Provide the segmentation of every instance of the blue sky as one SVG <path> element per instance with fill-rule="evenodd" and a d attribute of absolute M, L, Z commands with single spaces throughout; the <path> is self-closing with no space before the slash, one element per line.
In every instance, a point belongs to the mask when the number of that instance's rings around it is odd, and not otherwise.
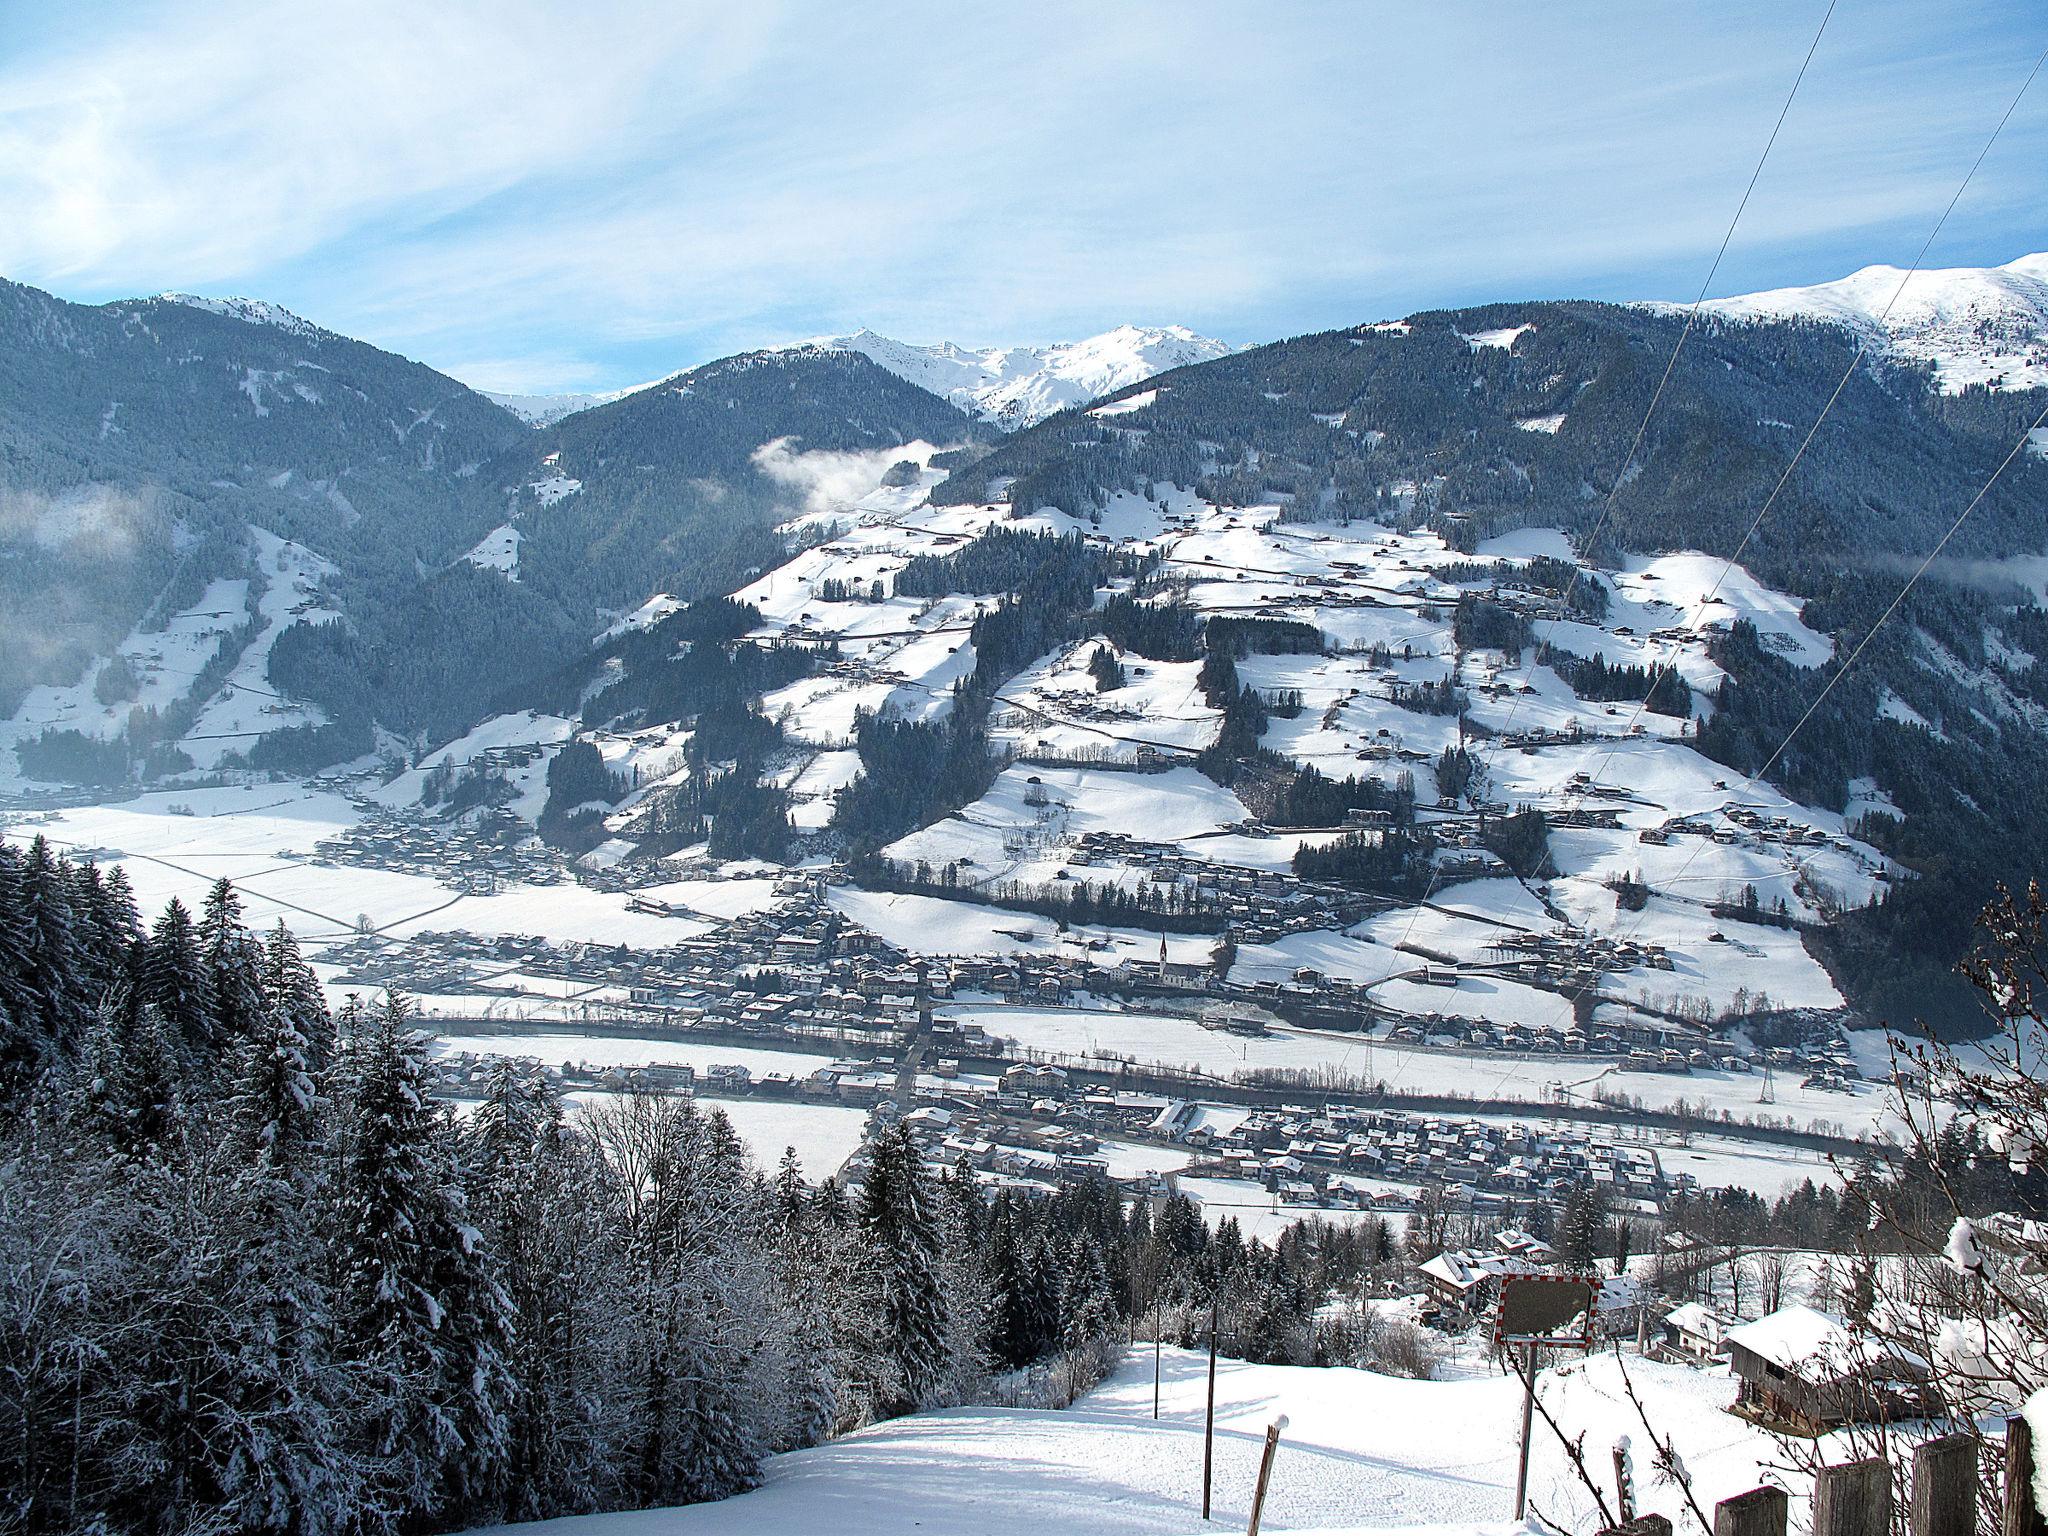
<path fill-rule="evenodd" d="M 1697 289 L 1826 3 L 1758 5 L 1160 4 L 609 4 L 69 4 L 0 0 L 0 274 L 87 302 L 169 289 L 257 295 L 490 388 L 614 388 L 753 345 L 866 326 L 913 341 L 1037 342 L 1089 334 L 1121 322 L 1180 323 L 1241 343 L 1446 305 L 1535 296 L 1690 298 Z M 1908 262 L 2048 37 L 2039 4 L 1841 1 L 1714 289 L 1720 294 L 1829 278 L 1874 261 Z M 2048 78 L 2038 79 L 1929 259 L 1935 265 L 1988 265 L 2048 247 Z"/>

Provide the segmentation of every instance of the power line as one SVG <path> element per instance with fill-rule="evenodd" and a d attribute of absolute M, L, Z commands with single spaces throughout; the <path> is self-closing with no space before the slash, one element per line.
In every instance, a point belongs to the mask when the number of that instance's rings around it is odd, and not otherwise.
<path fill-rule="evenodd" d="M 1834 687 L 1856 663 L 1875 636 L 2013 460 L 2028 445 L 2029 434 L 2025 434 L 1976 494 L 1846 661 L 1827 681 L 1806 711 L 1755 774 L 1745 776 L 1746 785 L 1754 790 Z M 2044 49 L 2015 93 L 1872 327 L 1879 332 L 1912 278 L 1920 271 L 1931 247 L 2026 94 L 2048 60 L 2048 49 Z M 1702 607 L 1714 600 L 1868 351 L 1871 337 L 1867 333 L 1800 445 L 1702 601 Z M 1675 670 L 1675 661 L 1652 665 L 1649 687 L 1620 736 L 1609 745 L 1594 776 L 1595 782 L 1611 763 L 1620 741 L 1628 740 L 1656 690 L 1662 670 Z M 1683 879 L 1702 848 L 1696 845 L 1666 886 L 1675 888 Z M 1566 1010 L 1574 1010 L 1596 982 L 1590 980 L 1567 998 Z M 1625 936 L 1632 940 L 1647 919 L 1639 917 Z"/>
<path fill-rule="evenodd" d="M 1618 496 L 1684 348 L 1696 324 L 1698 313 L 1712 284 L 1818 48 L 1839 0 L 1831 0 L 1811 41 L 1708 270 L 1702 282 L 1625 455 L 1604 498 L 1601 511 L 1583 547 L 1590 557 L 1611 517 Z M 1485 760 L 1485 774 L 1489 779 L 1501 746 L 1511 733 L 1524 696 L 1518 692 Z M 1437 864 L 1394 949 L 1398 951 L 1408 944 L 1421 911 L 1437 888 L 1442 866 Z M 1583 567 L 1575 563 L 1560 600 L 1566 612 L 1583 574 Z"/>
<path fill-rule="evenodd" d="M 1702 610 L 1711 605 L 1797 468 L 1852 377 L 1869 352 L 1872 333 L 1880 332 L 1912 278 L 1919 273 L 1933 244 L 2048 57 L 2045 49 L 2016 93 L 1903 276 L 1869 331 L 1860 337 L 1857 350 L 1795 452 L 1742 537 L 1726 560 L 1716 581 L 1700 600 Z M 1660 673 L 1672 663 L 1651 666 L 1650 688 L 1629 719 L 1629 728 L 1639 721 L 1656 689 Z M 1611 747 L 1601 766 L 1613 757 Z M 1673 642 L 1674 657 L 1679 642 Z"/>
<path fill-rule="evenodd" d="M 1919 565 L 1845 662 L 1828 680 L 1804 713 L 1761 767 L 1747 778 L 1752 785 L 1762 780 L 1832 690 L 1855 666 L 1878 632 L 1892 616 L 2008 467 L 2027 448 L 2033 433 L 2048 421 L 2048 404 L 2044 406 L 2028 429 L 2024 430 L 2012 449 Z"/>
<path fill-rule="evenodd" d="M 2027 448 L 2033 432 L 2048 422 L 2048 405 L 2044 405 L 2030 426 L 2022 432 L 2012 448 L 1926 556 L 1840 668 L 1830 676 L 1808 707 L 1758 769 L 1743 776 L 1746 790 L 1760 787 L 1771 769 L 1840 681 L 1854 668 L 1886 622 L 1890 620 L 1913 589 L 2014 460 Z M 1698 840 L 1674 875 L 1664 883 L 1673 888 L 1680 884 L 1706 844 Z M 1595 983 L 1588 982 L 1568 998 L 1559 1018 L 1571 1012 Z M 1624 937 L 1632 940 L 1646 920 L 1640 915 Z"/>

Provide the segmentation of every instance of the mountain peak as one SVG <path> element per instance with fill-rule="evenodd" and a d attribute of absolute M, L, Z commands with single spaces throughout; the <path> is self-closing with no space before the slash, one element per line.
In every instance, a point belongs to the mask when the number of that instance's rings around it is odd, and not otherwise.
<path fill-rule="evenodd" d="M 240 296 L 205 297 L 182 292 L 165 292 L 156 296 L 156 302 L 182 305 L 253 325 L 269 326 L 300 335 L 319 335 L 322 329 L 281 306 L 266 300 Z"/>
<path fill-rule="evenodd" d="M 1707 301 L 1702 310 L 1736 320 L 1814 319 L 1841 325 L 1869 341 L 1874 350 L 1903 361 L 1930 364 L 1941 389 L 1952 394 L 1972 385 L 2019 389 L 2048 385 L 2048 253 L 2034 253 L 1994 267 L 1908 270 L 1888 265 L 1869 265 L 1837 280 Z"/>
<path fill-rule="evenodd" d="M 1232 347 L 1179 325 L 1150 327 L 1127 323 L 1082 340 L 1047 345 L 974 348 L 945 342 L 923 345 L 902 342 L 865 328 L 847 335 L 815 338 L 796 344 L 860 352 L 882 367 L 1006 429 L 1025 427 L 1061 410 L 1080 405 L 1170 369 L 1227 355 Z"/>

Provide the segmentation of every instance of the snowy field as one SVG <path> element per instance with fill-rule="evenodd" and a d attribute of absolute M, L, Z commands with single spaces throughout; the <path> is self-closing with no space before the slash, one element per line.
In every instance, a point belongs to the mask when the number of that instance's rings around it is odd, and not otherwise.
<path fill-rule="evenodd" d="M 829 1444 L 773 1458 L 762 1488 L 719 1503 L 644 1513 L 576 1518 L 517 1529 L 561 1536 L 779 1536 L 798 1531 L 870 1536 L 914 1530 L 933 1536 L 1041 1536 L 1053 1530 L 1122 1536 L 1243 1528 L 1267 1425 L 1283 1413 L 1289 1419 L 1276 1460 L 1263 1525 L 1269 1531 L 1435 1530 L 1443 1536 L 1520 1531 L 1510 1520 L 1521 1389 L 1498 1374 L 1422 1383 L 1353 1371 L 1221 1363 L 1218 1372 L 1213 1526 L 1200 1521 L 1205 1357 L 1192 1351 L 1162 1351 L 1161 1418 L 1152 1420 L 1153 1361 L 1141 1344 L 1109 1380 L 1064 1412 L 962 1407 L 873 1426 Z M 1757 1485 L 1777 1449 L 1769 1438 L 1722 1411 L 1735 1393 L 1730 1376 L 1630 1359 L 1625 1367 L 1662 1432 L 1672 1435 L 1707 1504 Z M 1617 1357 L 1605 1356 L 1544 1375 L 1543 1399 L 1568 1434 L 1585 1434 L 1589 1458 L 1603 1467 L 1618 1435 L 1646 1438 L 1623 1393 Z M 1533 1505 L 1566 1529 L 1595 1529 L 1598 1513 L 1540 1420 L 1530 1483 Z M 1641 1467 L 1641 1507 L 1678 1516 L 1680 1500 Z"/>
<path fill-rule="evenodd" d="M 438 931 L 539 936 L 558 943 L 585 942 L 656 948 L 711 931 L 707 919 L 633 909 L 626 895 L 567 883 L 532 885 L 508 880 L 489 895 L 467 895 L 427 875 L 314 861 L 314 846 L 355 826 L 360 818 L 346 798 L 290 782 L 155 793 L 118 803 L 42 813 L 6 828 L 8 840 L 22 842 L 41 832 L 57 849 L 126 868 L 145 916 L 151 919 L 173 896 L 195 911 L 216 878 L 233 880 L 252 926 L 265 929 L 282 918 L 316 956 L 322 944 L 368 931 L 395 937 Z"/>
<path fill-rule="evenodd" d="M 714 1065 L 742 1065 L 758 1077 L 777 1072 L 803 1078 L 828 1063 L 831 1058 L 815 1054 L 758 1048 L 565 1033 L 522 1033 L 451 1033 L 437 1040 L 436 1047 L 441 1053 L 527 1058 L 548 1066 L 565 1066 L 597 1070 L 654 1066 L 688 1066 L 701 1074 Z"/>
<path fill-rule="evenodd" d="M 1876 1082 L 1857 1083 L 1849 1093 L 1804 1087 L 1780 1077 L 1773 1086 L 1773 1103 L 1760 1104 L 1761 1078 L 1758 1074 L 1697 1071 L 1683 1075 L 1623 1070 L 1612 1058 L 1420 1048 L 1369 1036 L 1278 1027 L 1257 1038 L 1206 1028 L 1190 1017 L 1105 1007 L 1062 1008 L 963 1003 L 941 1008 L 939 1013 L 1031 1050 L 1084 1065 L 1093 1060 L 1122 1058 L 1166 1067 L 1191 1069 L 1228 1080 L 1255 1068 L 1329 1069 L 1403 1093 L 1553 1102 L 1562 1088 L 1584 1101 L 1619 1096 L 1656 1108 L 1684 1106 L 1741 1119 L 1765 1115 L 1804 1126 L 1839 1128 L 1849 1134 L 1866 1134 L 1887 1124 L 1886 1094 Z"/>

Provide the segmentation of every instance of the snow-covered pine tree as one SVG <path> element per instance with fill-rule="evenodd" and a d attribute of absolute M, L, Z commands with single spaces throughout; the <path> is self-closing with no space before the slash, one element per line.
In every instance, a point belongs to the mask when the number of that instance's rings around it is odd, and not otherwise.
<path fill-rule="evenodd" d="M 139 1002 L 154 1005 L 177 1033 L 189 1061 L 210 1063 L 214 1058 L 214 1012 L 208 969 L 199 951 L 197 931 L 185 906 L 174 896 L 152 929 L 141 954 Z"/>
<path fill-rule="evenodd" d="M 46 1024 L 44 1005 L 32 978 L 33 924 L 19 858 L 12 848 L 0 842 L 0 1105 L 13 1102 L 26 1092 L 53 1051 L 54 1043 Z"/>
<path fill-rule="evenodd" d="M 430 1098 L 431 1074 L 424 1041 L 412 1030 L 402 999 L 392 998 L 353 1012 L 333 1076 L 339 1123 L 339 1185 L 334 1206 L 338 1353 L 356 1369 L 360 1396 L 352 1449 L 366 1473 L 364 1524 L 388 1529 L 470 1521 L 492 1513 L 505 1467 L 512 1315 L 466 1215 L 447 1112 Z"/>
<path fill-rule="evenodd" d="M 880 1283 L 880 1341 L 894 1378 L 881 1393 L 880 1404 L 886 1414 L 904 1413 L 937 1403 L 955 1365 L 950 1352 L 951 1322 L 938 1249 L 940 1236 L 936 1194 L 910 1129 L 900 1121 L 875 1138 L 861 1204 L 861 1222 Z"/>
<path fill-rule="evenodd" d="M 39 1001 L 40 1024 L 47 1038 L 59 1049 L 78 1038 L 91 1018 L 92 1008 L 85 980 L 81 973 L 74 932 L 74 919 L 64 870 L 41 835 L 34 838 L 20 866 L 20 889 L 27 922 L 22 934 L 26 941 L 25 969 L 27 984 Z"/>
<path fill-rule="evenodd" d="M 153 1003 L 131 1010 L 110 1001 L 102 1006 L 87 1033 L 80 1055 L 76 1086 L 66 1098 L 66 1107 L 123 1157 L 162 1156 L 177 1149 L 183 1138 L 184 1091 L 182 1042 Z"/>
<path fill-rule="evenodd" d="M 236 1042 L 257 1028 L 257 1015 L 262 1006 L 261 950 L 242 922 L 240 902 L 229 881 L 222 877 L 208 892 L 196 930 L 197 947 L 206 968 L 217 1048 L 227 1053 L 236 1049 Z"/>
<path fill-rule="evenodd" d="M 324 1171 L 324 1117 L 299 1020 L 255 983 L 248 1003 L 254 1010 L 231 1042 L 232 1056 L 223 1064 L 225 1142 L 233 1157 L 228 1251 L 240 1304 L 225 1321 L 233 1369 L 221 1392 L 220 1421 L 209 1437 L 222 1491 L 239 1528 L 315 1536 L 338 1525 L 354 1496 L 357 1471 L 343 1451 L 342 1374 L 328 1369 L 333 1300 L 317 1234 L 316 1211 Z"/>
<path fill-rule="evenodd" d="M 1061 1275 L 1059 1344 L 1066 1350 L 1080 1350 L 1111 1329 L 1115 1317 L 1109 1283 L 1098 1245 L 1083 1239 L 1067 1243 Z"/>
<path fill-rule="evenodd" d="M 768 1346 L 778 1338 L 782 1320 L 758 1305 L 769 1273 L 764 1262 L 768 1228 L 762 1191 L 747 1169 L 744 1145 L 721 1109 L 700 1114 L 685 1100 L 676 1119 L 679 1159 L 686 1172 L 671 1207 L 678 1262 L 673 1277 L 692 1312 L 685 1328 L 673 1335 L 681 1369 L 674 1372 L 676 1442 L 685 1451 L 679 1462 L 685 1499 L 715 1499 L 754 1483 L 765 1448 L 760 1401 L 763 1377 L 774 1375 Z"/>
<path fill-rule="evenodd" d="M 480 1104 L 463 1128 L 464 1168 L 473 1220 L 494 1260 L 515 1320 L 518 1345 L 509 1358 L 513 1386 L 508 1411 L 507 1517 L 528 1520 L 607 1507 L 618 1479 L 607 1399 L 623 1372 L 609 1305 L 624 1282 L 600 1176 L 588 1141 L 568 1128 L 556 1086 L 536 1064 L 506 1059 L 493 1066 Z"/>
<path fill-rule="evenodd" d="M 73 935 L 79 982 L 85 1000 L 95 1010 L 120 983 L 125 975 L 125 945 L 119 932 L 119 922 L 100 870 L 92 863 L 75 864 L 67 862 L 61 866 L 67 887 L 67 896 L 73 915 Z"/>
<path fill-rule="evenodd" d="M 263 946 L 260 975 L 261 989 L 270 1007 L 284 1010 L 306 1042 L 308 1067 L 316 1074 L 326 1071 L 334 1054 L 336 1028 L 317 977 L 304 959 L 291 932 L 280 919 Z"/>
<path fill-rule="evenodd" d="M 778 1297 L 788 1327 L 776 1367 L 784 1411 L 770 1431 L 770 1449 L 784 1451 L 820 1442 L 833 1432 L 840 1414 L 839 1386 L 829 1290 L 833 1283 L 831 1246 L 820 1212 L 811 1197 L 793 1146 L 785 1151 L 770 1187 Z"/>

